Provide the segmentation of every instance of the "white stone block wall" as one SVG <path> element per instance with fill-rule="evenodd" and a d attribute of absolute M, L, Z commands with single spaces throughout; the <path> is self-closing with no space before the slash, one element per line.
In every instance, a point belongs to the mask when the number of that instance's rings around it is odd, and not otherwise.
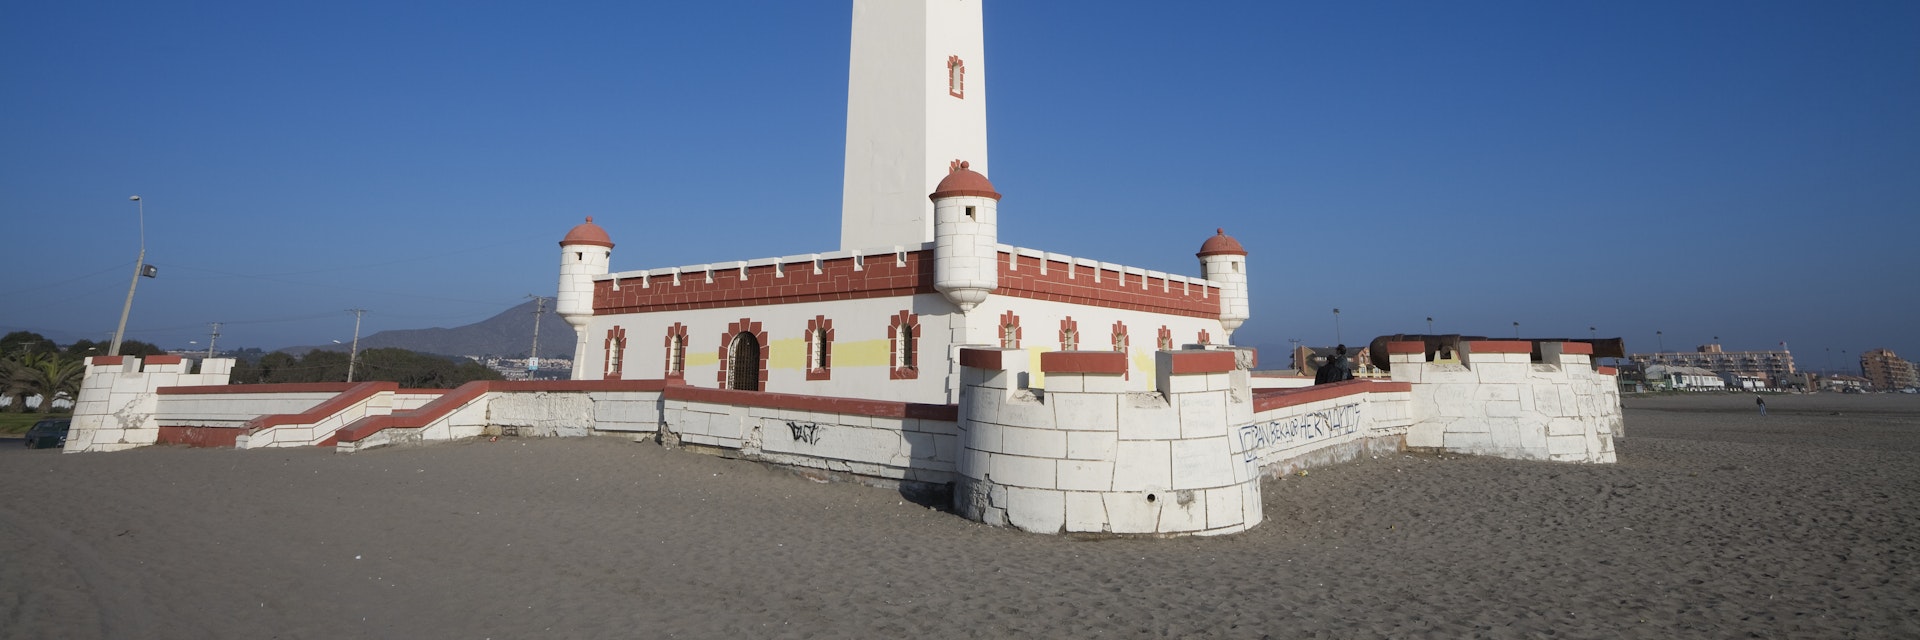
<path fill-rule="evenodd" d="M 1027 360 L 1016 350 L 979 350 L 1001 355 L 997 369 L 967 367 L 959 422 L 961 449 L 956 507 L 965 517 L 1040 533 L 1082 532 L 1128 534 L 1216 534 L 1237 532 L 1260 522 L 1258 477 L 1236 462 L 1246 453 L 1228 429 L 1233 377 L 1228 372 L 1171 373 L 1171 352 L 1159 352 L 1160 392 L 1129 392 L 1119 373 L 1052 370 L 1044 392 L 1020 385 L 1031 378 Z M 1233 355 L 1219 353 L 1230 368 Z"/>
<path fill-rule="evenodd" d="M 1592 366 L 1589 346 L 1579 343 L 1542 343 L 1542 363 L 1531 363 L 1530 344 L 1522 341 L 1477 341 L 1462 344 L 1460 363 L 1426 362 L 1423 349 L 1409 347 L 1390 354 L 1393 379 L 1413 383 L 1412 406 L 1414 421 L 1405 438 L 1408 447 L 1512 458 L 1595 463 L 1615 462 L 1613 438 L 1621 434 L 1621 413 L 1615 377 Z"/>
<path fill-rule="evenodd" d="M 257 417 L 266 415 L 301 413 L 336 396 L 335 392 L 298 392 L 294 393 L 215 393 L 165 394 L 157 396 L 156 419 L 160 424 L 170 426 L 223 427 L 237 428 Z"/>
<path fill-rule="evenodd" d="M 227 384 L 232 364 L 232 359 L 210 359 L 204 369 L 207 373 L 191 374 L 192 360 L 161 357 L 148 358 L 162 361 L 143 366 L 142 359 L 128 356 L 95 356 L 88 358 L 80 393 L 75 403 L 72 426 L 64 451 L 68 453 L 121 450 L 152 444 L 157 441 L 159 429 L 155 417 L 159 403 L 156 391 L 161 387 L 219 385 Z"/>

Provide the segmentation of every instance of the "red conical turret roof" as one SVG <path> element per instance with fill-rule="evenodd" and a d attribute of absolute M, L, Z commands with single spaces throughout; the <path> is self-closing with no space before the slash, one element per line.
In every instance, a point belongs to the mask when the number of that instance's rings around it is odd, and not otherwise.
<path fill-rule="evenodd" d="M 1216 236 L 1206 239 L 1196 256 L 1201 257 L 1230 254 L 1246 256 L 1247 252 L 1237 240 L 1225 234 L 1223 228 L 1218 228 Z"/>
<path fill-rule="evenodd" d="M 571 229 L 564 239 L 559 242 L 560 246 L 575 245 L 591 245 L 605 247 L 611 249 L 614 245 L 606 231 L 601 227 L 593 223 L 593 218 L 589 215 L 583 223 Z"/>
<path fill-rule="evenodd" d="M 991 198 L 997 201 L 1001 196 L 985 176 L 970 169 L 970 163 L 966 161 L 958 161 L 948 175 L 937 185 L 935 190 L 929 197 L 934 200 L 957 196 L 971 196 Z"/>

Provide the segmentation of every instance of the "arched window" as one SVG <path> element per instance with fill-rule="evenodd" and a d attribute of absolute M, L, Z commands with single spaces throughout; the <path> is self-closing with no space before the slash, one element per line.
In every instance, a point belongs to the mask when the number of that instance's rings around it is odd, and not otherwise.
<path fill-rule="evenodd" d="M 1001 315 L 999 320 L 1000 334 L 1000 343 L 1001 348 L 1014 349 L 1020 348 L 1021 336 L 1021 329 L 1018 317 L 1010 310 Z"/>
<path fill-rule="evenodd" d="M 623 365 L 626 347 L 626 331 L 621 327 L 615 326 L 607 332 L 607 336 L 604 343 L 605 357 L 603 368 L 603 378 L 611 380 L 622 378 Z"/>
<path fill-rule="evenodd" d="M 685 380 L 686 352 L 688 345 L 688 328 L 680 323 L 674 323 L 668 330 L 664 342 L 665 359 L 664 364 L 664 377 L 668 379 Z"/>
<path fill-rule="evenodd" d="M 917 316 L 909 311 L 903 309 L 891 319 L 888 331 L 890 354 L 890 379 L 917 379 L 918 367 L 918 351 L 921 336 Z"/>
<path fill-rule="evenodd" d="M 964 99 L 964 79 L 965 69 L 964 62 L 957 56 L 950 56 L 947 65 L 949 76 L 949 92 L 952 97 Z"/>
<path fill-rule="evenodd" d="M 831 320 L 820 316 L 808 321 L 806 335 L 807 349 L 806 380 L 829 380 L 832 361 L 832 345 L 834 334 Z"/>
<path fill-rule="evenodd" d="M 1079 336 L 1076 322 L 1069 316 L 1061 321 L 1059 336 L 1060 350 L 1065 351 L 1074 351 L 1079 349 Z"/>
<path fill-rule="evenodd" d="M 721 388 L 744 390 L 763 390 L 768 374 L 767 365 L 770 352 L 770 345 L 761 324 L 743 317 L 739 322 L 730 323 L 726 332 L 722 337 L 722 345 L 718 354 L 721 365 L 717 374 L 717 381 Z"/>

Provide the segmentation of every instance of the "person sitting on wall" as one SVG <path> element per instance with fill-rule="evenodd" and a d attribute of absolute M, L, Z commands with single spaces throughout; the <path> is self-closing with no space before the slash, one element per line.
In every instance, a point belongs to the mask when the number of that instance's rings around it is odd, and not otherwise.
<path fill-rule="evenodd" d="M 1324 364 L 1316 370 L 1315 385 L 1349 380 L 1353 378 L 1352 366 L 1347 356 L 1347 350 L 1344 344 L 1336 346 L 1334 355 Z"/>

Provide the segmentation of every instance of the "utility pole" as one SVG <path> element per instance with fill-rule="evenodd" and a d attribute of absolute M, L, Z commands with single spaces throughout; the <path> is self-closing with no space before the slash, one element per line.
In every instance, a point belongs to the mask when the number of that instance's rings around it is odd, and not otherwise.
<path fill-rule="evenodd" d="M 528 361 L 529 378 L 533 377 L 532 373 L 538 369 L 538 344 L 540 321 L 543 315 L 547 298 L 532 294 L 527 295 L 536 302 L 536 308 L 534 312 L 535 318 L 532 347 Z"/>
<path fill-rule="evenodd" d="M 118 327 L 113 335 L 112 341 L 107 355 L 118 356 L 123 339 L 125 327 L 130 314 L 130 310 L 137 284 L 145 269 L 144 256 L 145 251 L 144 242 L 144 202 L 140 196 L 134 194 L 129 200 L 136 202 L 138 208 L 140 236 L 140 247 L 128 293 Z"/>
<path fill-rule="evenodd" d="M 361 317 L 368 310 L 357 308 L 347 310 L 354 314 L 356 318 L 353 341 L 350 350 L 350 355 L 349 370 L 347 376 L 347 382 L 352 382 L 354 378 L 355 369 L 357 362 L 357 344 L 361 326 Z"/>
<path fill-rule="evenodd" d="M 220 328 L 223 323 L 217 322 L 210 323 L 211 329 L 211 333 L 207 356 L 210 360 L 215 354 L 215 346 L 220 335 Z"/>

